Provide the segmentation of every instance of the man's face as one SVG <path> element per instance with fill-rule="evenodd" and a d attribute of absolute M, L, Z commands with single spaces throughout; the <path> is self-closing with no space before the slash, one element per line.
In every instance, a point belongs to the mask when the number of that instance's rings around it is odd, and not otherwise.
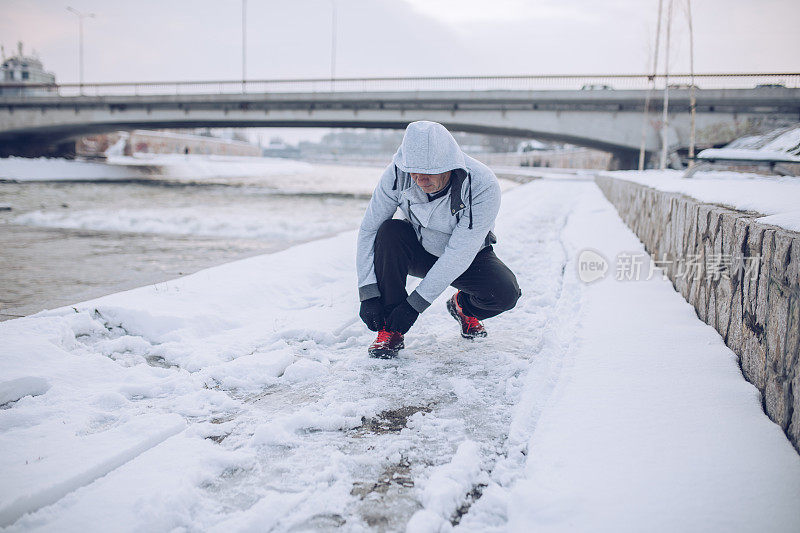
<path fill-rule="evenodd" d="M 450 179 L 451 171 L 438 174 L 430 174 L 412 173 L 410 174 L 415 183 L 426 193 L 431 194 L 438 192 L 446 186 Z"/>

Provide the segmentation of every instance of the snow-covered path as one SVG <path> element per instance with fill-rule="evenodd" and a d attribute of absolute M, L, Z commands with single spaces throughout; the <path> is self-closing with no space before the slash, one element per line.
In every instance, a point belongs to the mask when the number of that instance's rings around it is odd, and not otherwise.
<path fill-rule="evenodd" d="M 627 466 L 614 447 L 629 451 L 671 435 L 681 447 L 669 456 L 675 484 L 656 491 L 666 498 L 661 513 L 688 516 L 701 529 L 735 509 L 741 531 L 768 524 L 790 530 L 800 524 L 795 505 L 800 492 L 800 461 L 783 435 L 761 412 L 754 389 L 738 375 L 735 360 L 710 329 L 695 318 L 666 281 L 628 283 L 622 296 L 643 319 L 630 325 L 613 321 L 620 307 L 610 308 L 609 329 L 603 327 L 604 309 L 618 294 L 611 279 L 587 287 L 576 279 L 575 258 L 581 247 L 593 246 L 615 254 L 618 246 L 640 247 L 592 182 L 538 181 L 506 193 L 498 226 L 497 253 L 517 274 L 524 294 L 516 309 L 486 322 L 491 336 L 475 342 L 462 340 L 440 297 L 411 330 L 401 357 L 393 361 L 370 360 L 365 351 L 373 335 L 357 320 L 353 233 L 218 267 L 176 280 L 0 324 L 0 450 L 0 525 L 12 530 L 225 531 L 381 530 L 438 531 L 455 526 L 466 531 L 525 530 L 532 523 L 556 529 L 673 529 L 668 521 L 659 527 L 640 512 L 634 521 L 597 511 L 604 482 L 615 499 L 646 490 L 648 477 L 664 468 L 640 453 Z M 662 388 L 658 412 L 683 419 L 669 392 L 681 371 L 731 384 L 707 406 L 687 415 L 681 434 L 636 417 L 647 411 L 646 404 L 616 420 L 616 409 Z M 673 317 L 687 341 L 679 347 L 701 361 L 673 359 L 674 346 L 657 345 L 644 358 L 645 340 L 664 316 Z M 734 431 L 741 436 L 717 462 L 683 465 L 698 444 L 727 439 Z M 713 508 L 702 508 L 683 485 L 693 479 L 704 489 L 723 483 L 743 499 L 715 499 Z M 652 384 L 637 382 L 625 398 L 602 385 L 627 378 L 652 379 Z M 677 387 L 686 405 L 708 400 L 708 391 Z M 601 342 L 604 365 L 585 355 L 588 342 Z M 617 471 L 587 460 L 605 457 L 623 463 Z M 590 444 L 578 424 L 591 424 L 599 446 Z M 623 366 L 637 352 L 647 372 Z M 711 419 L 745 421 L 738 425 L 705 426 Z M 621 339 L 631 340 L 620 354 L 612 349 Z M 645 304 L 658 294 L 651 313 Z"/>

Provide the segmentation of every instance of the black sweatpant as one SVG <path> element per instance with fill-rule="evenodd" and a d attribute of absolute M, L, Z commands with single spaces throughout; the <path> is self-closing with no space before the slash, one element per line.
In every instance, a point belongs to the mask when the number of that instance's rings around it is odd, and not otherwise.
<path fill-rule="evenodd" d="M 415 231 L 407 220 L 389 219 L 381 225 L 376 236 L 374 254 L 375 271 L 383 305 L 387 313 L 407 298 L 406 286 L 407 276 L 424 277 L 438 258 L 426 251 L 417 239 Z M 459 303 L 464 313 L 480 320 L 495 316 L 514 307 L 521 293 L 515 275 L 495 254 L 490 245 L 479 251 L 472 263 L 451 285 L 460 290 Z"/>

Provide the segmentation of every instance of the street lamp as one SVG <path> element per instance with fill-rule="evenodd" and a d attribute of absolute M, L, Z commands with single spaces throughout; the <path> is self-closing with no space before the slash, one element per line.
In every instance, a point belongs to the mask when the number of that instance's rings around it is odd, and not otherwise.
<path fill-rule="evenodd" d="M 664 78 L 665 80 L 664 97 L 662 107 L 662 113 L 661 132 L 662 146 L 659 169 L 665 170 L 667 165 L 668 143 L 669 109 L 669 61 L 672 20 L 673 6 L 674 0 L 669 0 L 667 11 L 666 30 L 665 72 Z"/>
<path fill-rule="evenodd" d="M 246 0 L 242 0 L 242 93 L 246 92 Z"/>
<path fill-rule="evenodd" d="M 332 85 L 335 77 L 336 57 L 336 0 L 331 0 L 332 6 L 331 31 L 331 74 L 330 76 Z"/>
<path fill-rule="evenodd" d="M 79 25 L 79 82 L 80 94 L 83 95 L 83 81 L 84 77 L 83 54 L 83 18 L 95 18 L 95 13 L 83 13 L 69 6 L 66 9 L 78 17 Z"/>

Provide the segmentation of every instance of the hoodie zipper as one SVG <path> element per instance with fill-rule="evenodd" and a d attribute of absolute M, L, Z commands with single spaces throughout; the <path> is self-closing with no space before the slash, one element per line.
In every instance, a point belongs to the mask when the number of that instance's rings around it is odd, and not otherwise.
<path fill-rule="evenodd" d="M 407 200 L 407 207 L 410 219 L 415 219 L 417 224 L 418 229 L 419 241 L 421 245 L 422 243 L 422 234 L 421 232 L 422 226 L 418 218 L 412 213 L 410 200 Z M 413 220 L 409 220 L 414 224 Z"/>

